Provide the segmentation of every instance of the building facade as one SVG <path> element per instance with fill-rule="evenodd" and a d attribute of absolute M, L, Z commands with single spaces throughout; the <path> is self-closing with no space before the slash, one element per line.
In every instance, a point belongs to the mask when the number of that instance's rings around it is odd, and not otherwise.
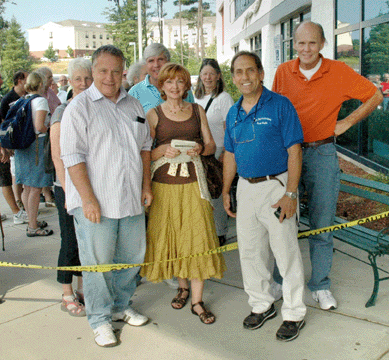
<path fill-rule="evenodd" d="M 195 48 L 197 41 L 197 30 L 196 26 L 192 26 L 187 19 L 181 19 L 181 29 L 179 19 L 162 19 L 163 27 L 163 44 L 170 49 L 174 49 L 181 38 L 180 31 L 182 29 L 182 43 L 188 43 L 189 48 Z M 207 47 L 215 43 L 216 31 L 216 16 L 211 17 L 204 17 L 203 22 L 203 32 L 204 46 Z M 153 42 L 161 42 L 161 35 L 160 33 L 158 19 L 148 22 L 148 38 Z"/>
<path fill-rule="evenodd" d="M 323 27 L 327 41 L 322 53 L 327 58 L 343 61 L 359 73 L 369 78 L 384 92 L 389 86 L 389 2 L 385 0 L 217 0 L 216 6 L 217 50 L 219 63 L 230 60 L 237 51 L 244 50 L 255 51 L 261 58 L 265 72 L 264 86 L 271 88 L 275 72 L 279 64 L 296 57 L 292 40 L 293 30 L 301 21 L 310 20 L 320 23 Z M 339 151 L 377 170 L 389 173 L 389 97 L 384 94 L 384 102 L 363 122 L 355 126 L 337 139 L 337 146 Z M 351 100 L 344 103 L 339 115 L 339 119 L 343 118 L 361 104 L 357 101 Z"/>
<path fill-rule="evenodd" d="M 80 21 L 76 20 L 67 20 L 59 22 L 50 22 L 44 25 L 30 29 L 28 29 L 30 52 L 31 55 L 40 59 L 51 44 L 54 50 L 58 51 L 58 58 L 65 58 L 69 56 L 67 52 L 69 46 L 74 52 L 74 57 L 90 55 L 100 46 L 113 43 L 112 38 L 105 29 L 104 24 L 100 23 Z"/>

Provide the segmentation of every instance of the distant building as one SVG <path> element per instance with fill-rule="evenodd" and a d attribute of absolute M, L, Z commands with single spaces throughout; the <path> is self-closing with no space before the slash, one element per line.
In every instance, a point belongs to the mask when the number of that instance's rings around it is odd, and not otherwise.
<path fill-rule="evenodd" d="M 113 43 L 112 38 L 105 29 L 105 24 L 87 21 L 69 20 L 58 22 L 50 22 L 44 25 L 30 29 L 28 29 L 29 38 L 30 54 L 37 58 L 41 58 L 48 47 L 52 45 L 54 50 L 58 50 L 58 58 L 64 58 L 69 57 L 67 52 L 68 46 L 74 51 L 74 57 L 90 55 L 100 46 Z"/>
<path fill-rule="evenodd" d="M 163 19 L 163 42 L 166 47 L 170 49 L 174 49 L 180 40 L 180 23 L 179 19 Z M 215 42 L 216 30 L 216 16 L 211 17 L 203 17 L 203 34 L 205 47 L 209 46 Z M 197 30 L 196 26 L 192 27 L 189 26 L 190 21 L 186 19 L 182 19 L 182 41 L 188 43 L 190 48 L 194 48 L 197 40 Z M 158 20 L 148 22 L 148 38 L 153 42 L 161 42 L 161 39 Z"/>

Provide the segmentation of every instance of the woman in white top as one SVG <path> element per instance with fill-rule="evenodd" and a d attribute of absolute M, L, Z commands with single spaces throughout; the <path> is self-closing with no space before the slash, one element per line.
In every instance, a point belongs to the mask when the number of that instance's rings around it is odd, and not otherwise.
<path fill-rule="evenodd" d="M 234 103 L 230 95 L 224 91 L 224 82 L 222 76 L 221 70 L 218 63 L 215 59 L 204 59 L 200 68 L 200 75 L 199 75 L 195 92 L 195 102 L 199 104 L 206 110 L 206 114 L 211 132 L 217 147 L 215 157 L 222 162 L 224 150 L 224 137 L 226 117 L 230 108 Z M 222 196 L 212 201 L 214 208 L 214 218 L 216 226 L 217 234 L 219 238 L 220 246 L 226 242 L 226 237 L 228 230 L 228 217 L 223 206 Z"/>
<path fill-rule="evenodd" d="M 25 185 L 22 195 L 22 200 L 28 216 L 28 221 L 27 236 L 47 236 L 53 234 L 52 230 L 42 229 L 48 225 L 45 221 L 39 222 L 37 218 L 41 192 L 43 187 L 53 186 L 53 178 L 51 174 L 46 174 L 44 170 L 44 136 L 48 129 L 50 121 L 48 101 L 43 97 L 39 96 L 31 101 L 33 124 L 38 138 L 26 149 L 15 151 L 15 175 L 16 183 Z M 44 78 L 36 72 L 32 72 L 27 78 L 25 88 L 28 94 L 26 98 L 35 94 L 42 95 L 44 88 Z"/>

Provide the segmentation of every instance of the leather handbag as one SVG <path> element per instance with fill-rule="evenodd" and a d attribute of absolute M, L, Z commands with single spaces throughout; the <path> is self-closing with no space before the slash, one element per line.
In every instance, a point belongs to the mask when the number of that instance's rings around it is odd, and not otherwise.
<path fill-rule="evenodd" d="M 217 160 L 213 154 L 208 156 L 201 155 L 201 158 L 205 173 L 207 182 L 208 188 L 212 199 L 216 199 L 220 197 L 222 193 L 223 183 L 223 167 L 222 163 Z M 207 111 L 209 107 L 213 100 L 212 96 L 206 105 L 205 111 Z M 201 129 L 201 121 L 198 112 L 196 112 L 197 114 L 199 125 Z M 201 131 L 200 129 L 200 135 Z"/>
<path fill-rule="evenodd" d="M 202 162 L 206 176 L 207 183 L 210 194 L 212 199 L 216 199 L 220 197 L 222 193 L 223 179 L 223 168 L 222 163 L 217 160 L 213 154 L 211 155 L 201 156 Z"/>

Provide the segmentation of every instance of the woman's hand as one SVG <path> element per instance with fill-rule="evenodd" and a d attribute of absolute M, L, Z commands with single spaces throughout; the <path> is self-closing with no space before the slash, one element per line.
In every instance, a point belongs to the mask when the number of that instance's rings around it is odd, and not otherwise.
<path fill-rule="evenodd" d="M 174 148 L 169 145 L 167 145 L 164 155 L 165 157 L 170 158 L 174 158 L 178 156 L 181 152 L 177 149 Z"/>
<path fill-rule="evenodd" d="M 196 144 L 192 149 L 191 149 L 187 151 L 187 155 L 188 155 L 192 157 L 200 155 L 201 151 L 202 153 L 203 147 L 203 146 L 197 143 Z"/>

